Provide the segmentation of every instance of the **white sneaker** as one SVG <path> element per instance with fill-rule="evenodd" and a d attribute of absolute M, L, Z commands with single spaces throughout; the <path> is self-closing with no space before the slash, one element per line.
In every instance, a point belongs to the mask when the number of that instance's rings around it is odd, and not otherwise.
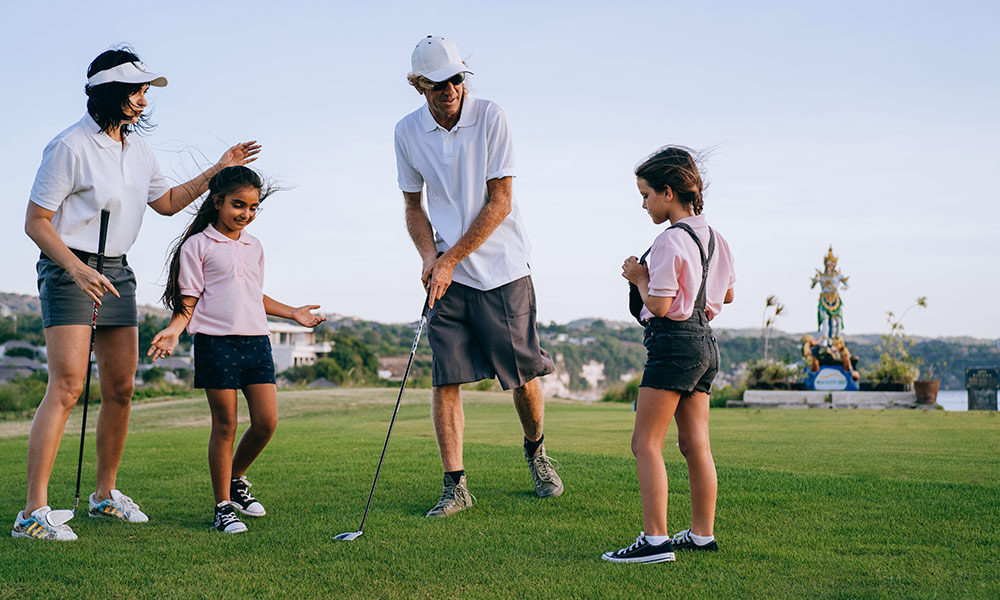
<path fill-rule="evenodd" d="M 23 510 L 19 512 L 15 521 L 11 534 L 12 538 L 27 538 L 69 541 L 76 540 L 77 536 L 69 526 L 65 524 L 64 516 L 55 516 L 49 506 L 42 506 L 34 511 L 25 519 Z M 70 517 L 73 511 L 58 511 L 62 513 L 68 513 Z"/>
<path fill-rule="evenodd" d="M 133 500 L 116 489 L 111 489 L 110 496 L 99 503 L 95 501 L 95 495 L 91 494 L 89 498 L 89 516 L 94 518 L 101 517 L 112 517 L 124 521 L 135 523 L 148 522 L 148 518 Z"/>

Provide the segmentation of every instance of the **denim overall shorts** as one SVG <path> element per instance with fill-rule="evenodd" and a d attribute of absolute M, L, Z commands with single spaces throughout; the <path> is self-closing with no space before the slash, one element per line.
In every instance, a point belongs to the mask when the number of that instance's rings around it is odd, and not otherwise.
<path fill-rule="evenodd" d="M 720 360 L 718 345 L 705 312 L 706 300 L 706 286 L 709 264 L 715 250 L 715 234 L 711 229 L 707 253 L 701 241 L 690 226 L 685 223 L 678 223 L 669 227 L 684 229 L 697 244 L 702 262 L 702 280 L 691 317 L 681 322 L 664 317 L 641 320 L 639 316 L 643 303 L 637 288 L 630 283 L 630 312 L 645 329 L 643 343 L 647 350 L 647 358 L 640 386 L 679 392 L 683 398 L 697 392 L 710 393 L 713 380 L 718 372 Z M 649 251 L 643 254 L 640 264 L 645 264 Z"/>

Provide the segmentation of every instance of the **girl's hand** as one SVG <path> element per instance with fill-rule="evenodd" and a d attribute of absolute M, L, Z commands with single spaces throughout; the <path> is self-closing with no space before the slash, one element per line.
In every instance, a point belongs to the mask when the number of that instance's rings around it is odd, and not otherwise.
<path fill-rule="evenodd" d="M 117 297 L 121 296 L 111 283 L 109 279 L 87 265 L 81 263 L 80 268 L 70 272 L 74 281 L 98 306 L 102 305 L 100 299 L 105 293 L 109 291 Z"/>
<path fill-rule="evenodd" d="M 168 328 L 163 330 L 156 334 L 146 355 L 152 357 L 153 362 L 162 357 L 166 357 L 171 355 L 179 340 L 180 332 L 174 331 Z"/>
<path fill-rule="evenodd" d="M 636 256 L 631 256 L 624 261 L 622 276 L 631 283 L 638 286 L 643 282 L 648 282 L 649 278 L 648 269 L 646 265 L 640 264 Z"/>
<path fill-rule="evenodd" d="M 219 160 L 217 164 L 220 168 L 245 165 L 256 160 L 261 147 L 256 141 L 250 141 L 237 144 L 228 149 Z"/>
<path fill-rule="evenodd" d="M 314 327 L 328 319 L 322 317 L 312 314 L 311 311 L 320 308 L 320 305 L 304 305 L 293 310 L 292 318 L 301 325 L 307 327 Z"/>

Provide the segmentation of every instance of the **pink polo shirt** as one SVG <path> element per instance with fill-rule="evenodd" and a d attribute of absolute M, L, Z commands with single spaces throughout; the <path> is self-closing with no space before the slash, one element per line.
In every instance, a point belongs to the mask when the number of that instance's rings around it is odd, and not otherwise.
<path fill-rule="evenodd" d="M 243 230 L 238 240 L 231 239 L 209 225 L 206 229 L 185 241 L 180 250 L 180 263 L 179 284 L 182 295 L 199 298 L 187 327 L 188 334 L 199 333 L 218 336 L 229 335 L 257 336 L 269 334 L 263 302 L 264 255 L 260 241 Z"/>
<path fill-rule="evenodd" d="M 697 245 L 687 232 L 679 228 L 664 230 L 654 241 L 646 261 L 650 274 L 649 292 L 650 296 L 675 297 L 666 316 L 673 320 L 682 321 L 691 317 L 700 287 L 702 276 L 701 257 Z M 715 231 L 716 249 L 709 263 L 709 271 L 706 283 L 706 304 L 710 320 L 720 313 L 726 293 L 735 283 L 734 263 L 728 244 L 719 232 Z M 677 222 L 689 225 L 701 241 L 707 254 L 710 234 L 706 217 L 702 214 L 682 219 Z M 655 316 L 644 305 L 640 314 L 641 320 L 650 319 Z"/>

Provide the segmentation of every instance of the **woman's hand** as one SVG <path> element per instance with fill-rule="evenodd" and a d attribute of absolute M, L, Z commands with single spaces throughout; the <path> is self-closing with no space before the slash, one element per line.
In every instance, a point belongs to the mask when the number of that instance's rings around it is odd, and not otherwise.
<path fill-rule="evenodd" d="M 301 325 L 307 327 L 314 327 L 327 320 L 326 318 L 311 313 L 311 311 L 320 308 L 320 305 L 305 305 L 300 307 L 295 308 L 292 314 L 292 318 Z"/>
<path fill-rule="evenodd" d="M 644 282 L 649 282 L 649 273 L 646 265 L 640 264 L 636 256 L 631 256 L 624 261 L 622 276 L 631 283 L 637 286 Z"/>
<path fill-rule="evenodd" d="M 98 306 L 102 305 L 100 299 L 105 293 L 109 291 L 117 297 L 120 297 L 120 295 L 107 277 L 99 273 L 85 264 L 81 263 L 79 267 L 71 271 L 70 273 L 74 281 Z"/>
<path fill-rule="evenodd" d="M 261 147 L 256 141 L 250 141 L 237 144 L 228 149 L 222 156 L 217 163 L 220 169 L 232 166 L 240 166 L 245 165 L 256 160 Z"/>
<path fill-rule="evenodd" d="M 166 357 L 171 355 L 179 340 L 180 332 L 172 329 L 168 327 L 155 335 L 147 352 L 147 356 L 151 356 L 153 362 L 162 357 Z"/>

